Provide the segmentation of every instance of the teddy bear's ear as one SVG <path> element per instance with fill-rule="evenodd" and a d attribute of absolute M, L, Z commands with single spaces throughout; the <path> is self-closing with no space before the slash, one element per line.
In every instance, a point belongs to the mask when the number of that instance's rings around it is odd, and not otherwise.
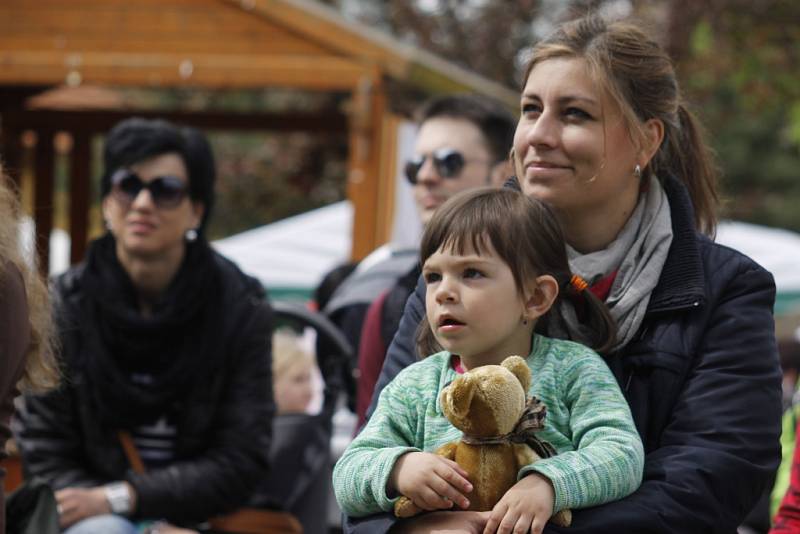
<path fill-rule="evenodd" d="M 450 409 L 451 413 L 456 417 L 461 418 L 466 417 L 470 410 L 471 402 L 477 387 L 477 383 L 475 378 L 471 373 L 466 373 L 454 381 L 448 388 L 450 391 L 449 395 Z"/>
<path fill-rule="evenodd" d="M 531 381 L 531 377 L 530 370 L 525 360 L 519 356 L 510 356 L 503 361 L 501 365 L 507 369 L 516 376 L 522 385 L 525 392 L 527 395 Z"/>

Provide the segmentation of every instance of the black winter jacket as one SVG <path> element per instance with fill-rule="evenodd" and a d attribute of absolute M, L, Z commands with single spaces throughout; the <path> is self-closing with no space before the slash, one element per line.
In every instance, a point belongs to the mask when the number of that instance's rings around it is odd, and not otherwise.
<path fill-rule="evenodd" d="M 694 230 L 692 205 L 684 186 L 669 178 L 664 185 L 670 202 L 674 237 L 663 272 L 650 300 L 646 316 L 637 337 L 622 350 L 606 358 L 629 403 L 647 455 L 642 487 L 625 499 L 597 507 L 573 511 L 573 525 L 565 529 L 547 524 L 546 533 L 733 533 L 772 480 L 780 459 L 781 376 L 774 334 L 773 308 L 775 293 L 773 277 L 752 260 L 731 249 L 714 243 Z M 424 311 L 424 284 L 419 284 L 409 300 L 397 334 L 391 346 L 373 397 L 370 414 L 381 390 L 400 370 L 414 361 L 414 333 Z M 346 531 L 358 533 L 385 532 L 395 521 L 386 514 L 347 520 Z"/>
<path fill-rule="evenodd" d="M 271 310 L 261 284 L 243 273 L 229 261 L 215 253 L 215 261 L 221 273 L 224 312 L 219 327 L 223 333 L 224 346 L 230 348 L 223 367 L 204 388 L 199 388 L 178 407 L 177 434 L 175 445 L 176 461 L 168 467 L 137 475 L 131 471 L 115 431 L 100 429 L 87 401 L 89 391 L 82 372 L 73 365 L 84 348 L 82 332 L 77 325 L 81 301 L 84 297 L 81 282 L 82 264 L 54 281 L 66 382 L 59 390 L 43 395 L 27 396 L 13 426 L 28 474 L 43 477 L 54 489 L 97 486 L 116 480 L 127 480 L 135 488 L 137 495 L 136 517 L 165 518 L 178 523 L 200 521 L 245 505 L 258 483 L 266 474 L 274 408 L 271 390 Z"/>

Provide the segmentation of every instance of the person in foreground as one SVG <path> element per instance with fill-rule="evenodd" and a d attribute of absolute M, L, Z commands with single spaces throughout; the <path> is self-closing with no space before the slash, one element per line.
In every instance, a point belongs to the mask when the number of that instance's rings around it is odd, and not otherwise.
<path fill-rule="evenodd" d="M 715 170 L 696 121 L 682 101 L 673 67 L 665 52 L 636 25 L 626 21 L 608 22 L 593 16 L 568 22 L 534 47 L 526 70 L 512 158 L 518 179 L 510 184 L 552 206 L 564 231 L 571 270 L 590 282 L 590 291 L 605 301 L 618 326 L 617 342 L 604 357 L 626 397 L 646 452 L 643 485 L 630 496 L 604 505 L 574 511 L 569 529 L 548 525 L 544 531 L 576 534 L 606 532 L 692 533 L 733 533 L 770 483 L 780 458 L 781 374 L 776 348 L 772 310 L 776 291 L 772 276 L 750 259 L 711 240 L 716 221 Z M 470 512 L 437 512 L 398 524 L 386 514 L 346 522 L 347 532 L 425 532 L 438 529 L 480 533 L 486 527 L 486 515 Z M 414 331 L 424 315 L 424 287 L 420 284 L 409 299 L 376 388 L 377 393 L 403 368 L 414 361 Z M 542 332 L 552 337 L 582 338 L 570 310 L 558 307 L 564 322 L 543 325 Z"/>
<path fill-rule="evenodd" d="M 63 351 L 64 387 L 45 395 L 26 395 L 13 429 L 29 474 L 44 478 L 55 489 L 62 527 L 70 534 L 138 532 L 148 520 L 163 519 L 187 527 L 243 506 L 267 470 L 272 415 L 270 339 L 272 313 L 262 286 L 212 250 L 201 231 L 213 202 L 214 160 L 207 142 L 201 133 L 162 121 L 133 118 L 116 125 L 105 140 L 102 209 L 109 231 L 91 244 L 85 261 L 55 280 L 56 317 Z M 123 453 L 123 436 L 128 435 L 145 466 L 139 473 Z"/>
<path fill-rule="evenodd" d="M 428 452 L 460 437 L 460 432 L 445 417 L 438 402 L 443 388 L 461 372 L 485 365 L 498 365 L 510 355 L 524 355 L 532 376 L 530 390 L 547 408 L 545 428 L 537 434 L 560 453 L 521 468 L 517 482 L 499 501 L 489 515 L 486 529 L 491 532 L 540 532 L 551 515 L 566 508 L 578 508 L 600 504 L 629 495 L 641 482 L 644 452 L 627 404 L 613 376 L 599 355 L 582 344 L 533 334 L 538 321 L 558 321 L 548 313 L 556 303 L 580 300 L 585 338 L 601 351 L 612 346 L 615 328 L 602 302 L 591 296 L 584 299 L 585 282 L 571 274 L 561 232 L 552 212 L 542 203 L 509 189 L 482 189 L 459 194 L 440 207 L 426 228 L 421 245 L 422 275 L 426 282 L 427 329 L 444 350 L 406 368 L 384 389 L 372 418 L 334 466 L 334 488 L 342 511 L 355 516 L 390 510 L 399 495 L 404 495 L 425 511 L 468 507 L 473 482 L 455 462 Z"/>
<path fill-rule="evenodd" d="M 0 364 L 2 368 L 0 375 L 0 459 L 7 458 L 6 443 L 11 434 L 9 426 L 14 407 L 13 400 L 19 394 L 19 390 L 43 392 L 58 385 L 59 376 L 55 355 L 52 323 L 47 288 L 36 268 L 27 262 L 20 244 L 22 213 L 14 190 L 0 166 L 0 263 Z M 5 470 L 0 469 L 0 534 L 5 532 L 5 507 L 2 486 Z"/>

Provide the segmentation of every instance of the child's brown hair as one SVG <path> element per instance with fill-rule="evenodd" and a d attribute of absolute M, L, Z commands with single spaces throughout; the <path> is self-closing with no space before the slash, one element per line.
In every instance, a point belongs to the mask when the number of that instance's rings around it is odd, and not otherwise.
<path fill-rule="evenodd" d="M 616 336 L 616 325 L 604 303 L 588 290 L 580 290 L 571 283 L 573 274 L 569 266 L 563 234 L 553 212 L 545 203 L 508 188 L 477 188 L 455 195 L 440 207 L 426 227 L 421 241 L 420 258 L 422 264 L 440 248 L 463 254 L 469 246 L 479 255 L 485 251 L 487 240 L 511 270 L 518 292 L 525 286 L 525 282 L 545 274 L 553 276 L 560 287 L 558 299 L 566 298 L 574 303 L 592 333 L 588 345 L 600 353 L 610 350 Z M 418 349 L 421 355 L 431 354 L 439 349 L 425 319 L 418 329 Z M 546 325 L 548 313 L 537 322 L 537 331 L 541 331 Z"/>

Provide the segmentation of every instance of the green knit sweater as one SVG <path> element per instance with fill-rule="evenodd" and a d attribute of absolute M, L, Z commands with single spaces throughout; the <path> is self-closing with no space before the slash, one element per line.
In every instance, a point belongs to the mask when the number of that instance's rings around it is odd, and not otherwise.
<path fill-rule="evenodd" d="M 637 489 L 642 480 L 644 452 L 628 406 L 613 375 L 599 355 L 580 344 L 536 335 L 527 363 L 532 373 L 532 383 L 529 394 L 537 396 L 547 407 L 546 426 L 537 434 L 555 447 L 559 455 L 521 468 L 519 478 L 532 471 L 539 472 L 551 480 L 555 491 L 554 513 L 562 509 L 593 506 L 625 497 Z M 395 501 L 386 495 L 386 485 L 395 462 L 404 453 L 414 451 L 431 451 L 448 442 L 460 440 L 461 434 L 444 416 L 438 402 L 440 391 L 457 376 L 451 365 L 451 354 L 440 352 L 406 368 L 382 391 L 374 413 L 366 426 L 348 447 L 334 468 L 333 483 L 337 501 L 345 514 L 355 517 L 391 510 Z"/>

